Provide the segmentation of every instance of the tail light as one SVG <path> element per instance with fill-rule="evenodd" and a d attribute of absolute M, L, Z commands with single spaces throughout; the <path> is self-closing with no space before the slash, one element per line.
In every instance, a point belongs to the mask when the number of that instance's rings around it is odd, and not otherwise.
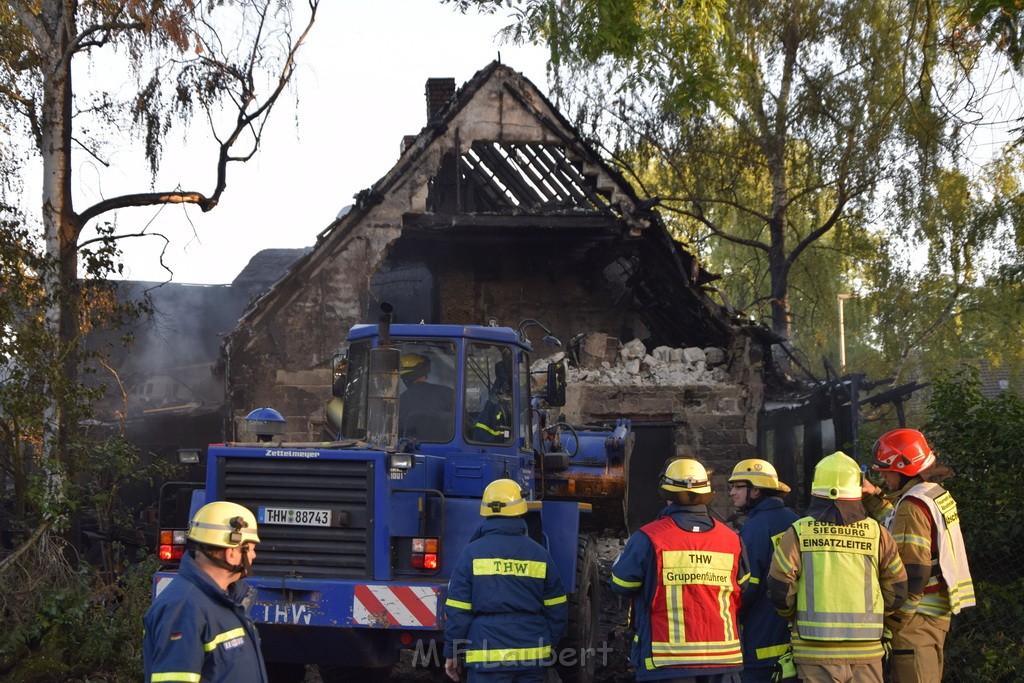
<path fill-rule="evenodd" d="M 436 572 L 439 568 L 439 538 L 396 538 L 394 543 L 395 559 L 395 569 L 400 573 L 425 573 Z"/>
<path fill-rule="evenodd" d="M 165 563 L 175 563 L 180 562 L 185 550 L 186 538 L 184 529 L 175 529 L 173 530 L 161 530 L 159 539 L 158 554 L 159 559 Z"/>

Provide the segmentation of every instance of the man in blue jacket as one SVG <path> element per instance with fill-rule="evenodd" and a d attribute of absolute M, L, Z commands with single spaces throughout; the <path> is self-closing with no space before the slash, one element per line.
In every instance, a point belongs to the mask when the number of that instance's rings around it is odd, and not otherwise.
<path fill-rule="evenodd" d="M 189 549 L 183 557 L 178 574 L 156 598 L 144 617 L 144 683 L 267 683 L 267 675 L 260 649 L 259 636 L 243 602 L 250 589 L 242 579 L 250 573 L 251 563 L 255 556 L 254 544 L 259 542 L 255 517 L 248 509 L 235 503 L 220 501 L 207 504 L 198 510 L 191 521 L 187 534 Z"/>
<path fill-rule="evenodd" d="M 729 480 L 731 498 L 736 510 L 749 516 L 739 532 L 747 553 L 750 564 L 750 590 L 745 594 L 740 614 L 744 667 L 742 674 L 744 683 L 771 683 L 776 663 L 780 656 L 787 653 L 790 643 L 790 633 L 787 621 L 779 615 L 767 597 L 766 582 L 775 548 L 784 533 L 799 517 L 796 512 L 784 506 L 783 498 L 791 489 L 780 481 L 773 465 L 763 459 L 746 459 L 736 465 Z M 786 673 L 795 681 L 795 666 L 790 665 Z"/>
<path fill-rule="evenodd" d="M 480 511 L 485 518 L 475 539 L 467 545 L 456 562 L 450 579 L 446 603 L 446 622 L 444 652 L 446 674 L 458 682 L 462 656 L 469 673 L 468 682 L 539 683 L 544 679 L 545 667 L 552 662 L 553 648 L 565 632 L 568 614 L 566 594 L 552 557 L 545 548 L 528 537 L 526 521 L 521 518 L 528 510 L 518 483 L 508 479 L 500 479 L 489 484 L 483 492 Z"/>
<path fill-rule="evenodd" d="M 630 657 L 637 681 L 664 681 L 674 683 L 741 683 L 742 657 L 738 622 L 738 608 L 749 584 L 746 556 L 737 533 L 709 515 L 707 505 L 714 496 L 708 472 L 696 459 L 680 459 L 669 463 L 659 478 L 659 491 L 668 504 L 654 521 L 632 534 L 612 568 L 611 587 L 616 593 L 630 596 L 632 624 L 636 630 Z"/>

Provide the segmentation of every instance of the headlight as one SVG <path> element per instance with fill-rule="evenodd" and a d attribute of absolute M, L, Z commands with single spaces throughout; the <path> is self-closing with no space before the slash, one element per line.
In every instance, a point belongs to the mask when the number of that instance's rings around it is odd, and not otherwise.
<path fill-rule="evenodd" d="M 388 467 L 391 469 L 404 470 L 408 470 L 412 468 L 414 464 L 414 455 L 410 453 L 390 453 L 388 456 Z"/>

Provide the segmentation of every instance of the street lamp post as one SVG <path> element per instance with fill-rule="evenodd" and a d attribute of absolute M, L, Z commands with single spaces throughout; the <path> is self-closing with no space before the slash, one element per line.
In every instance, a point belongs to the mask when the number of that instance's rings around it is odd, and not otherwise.
<path fill-rule="evenodd" d="M 844 317 L 844 301 L 852 298 L 856 298 L 856 295 L 850 294 L 837 294 L 839 322 L 839 349 L 840 371 L 844 371 L 846 364 L 845 326 Z"/>

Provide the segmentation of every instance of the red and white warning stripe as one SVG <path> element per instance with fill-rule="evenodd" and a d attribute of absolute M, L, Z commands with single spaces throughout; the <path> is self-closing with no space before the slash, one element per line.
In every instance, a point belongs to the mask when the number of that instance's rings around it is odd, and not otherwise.
<path fill-rule="evenodd" d="M 354 587 L 353 620 L 355 624 L 367 625 L 377 627 L 437 627 L 438 586 L 396 586 L 359 584 Z"/>

